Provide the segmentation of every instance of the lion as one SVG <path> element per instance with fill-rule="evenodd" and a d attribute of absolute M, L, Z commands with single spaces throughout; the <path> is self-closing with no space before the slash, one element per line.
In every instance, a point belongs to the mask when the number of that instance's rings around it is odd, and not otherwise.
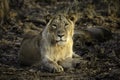
<path fill-rule="evenodd" d="M 77 58 L 80 56 L 76 54 L 73 51 L 73 41 L 74 29 L 75 23 L 77 19 L 78 18 L 74 15 L 56 14 L 58 15 L 55 15 L 49 19 L 46 26 L 40 34 L 34 35 L 32 33 L 25 35 L 28 37 L 24 37 L 24 38 L 21 45 L 19 57 L 19 60 L 21 64 L 28 65 L 40 64 L 42 68 L 49 71 L 50 72 L 60 72 L 65 71 L 63 70 L 69 66 L 73 66 L 74 61 L 73 59 L 74 57 Z M 32 34 L 31 36 L 29 35 Z"/>

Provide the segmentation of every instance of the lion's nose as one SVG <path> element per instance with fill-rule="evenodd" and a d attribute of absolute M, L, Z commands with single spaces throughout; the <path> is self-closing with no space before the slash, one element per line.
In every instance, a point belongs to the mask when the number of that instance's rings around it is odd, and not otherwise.
<path fill-rule="evenodd" d="M 58 34 L 58 37 L 62 38 L 64 35 L 65 34 Z"/>

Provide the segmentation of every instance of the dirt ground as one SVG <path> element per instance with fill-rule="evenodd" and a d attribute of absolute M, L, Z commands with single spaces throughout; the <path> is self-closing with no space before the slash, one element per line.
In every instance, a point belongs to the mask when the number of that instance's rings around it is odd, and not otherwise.
<path fill-rule="evenodd" d="M 115 7 L 114 6 L 109 8 L 108 4 L 103 0 L 96 2 L 93 0 L 85 0 L 87 1 L 81 0 L 74 0 L 75 2 L 68 0 L 19 0 L 15 0 L 17 1 L 12 4 L 10 3 L 9 17 L 8 18 L 0 27 L 0 80 L 120 80 L 120 16 L 119 11 L 115 10 L 118 8 L 120 9 L 120 7 L 119 6 Z M 110 30 L 112 34 L 107 36 L 112 36 L 111 38 L 106 40 L 106 41 L 99 42 L 99 40 L 95 41 L 91 40 L 88 44 L 87 40 L 81 39 L 80 35 L 75 35 L 74 38 L 74 52 L 79 55 L 83 58 L 83 60 L 80 65 L 78 65 L 76 69 L 70 70 L 60 73 L 49 73 L 38 69 L 33 67 L 21 67 L 18 63 L 18 55 L 21 42 L 23 38 L 23 36 L 22 36 L 25 32 L 29 30 L 33 30 L 37 32 L 41 31 L 45 26 L 46 24 L 45 16 L 49 14 L 53 14 L 57 12 L 58 11 L 62 11 L 64 12 L 68 10 L 69 7 L 71 13 L 72 12 L 77 12 L 78 14 L 78 21 L 76 22 L 75 31 L 77 30 L 78 32 L 82 29 L 85 29 L 92 26 L 101 26 L 106 28 Z M 117 0 L 114 3 L 116 4 L 118 3 L 115 3 Z"/>

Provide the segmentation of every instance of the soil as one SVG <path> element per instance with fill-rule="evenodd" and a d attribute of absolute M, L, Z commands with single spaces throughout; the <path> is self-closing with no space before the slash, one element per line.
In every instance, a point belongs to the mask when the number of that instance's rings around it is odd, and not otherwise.
<path fill-rule="evenodd" d="M 49 0 L 20 0 L 16 0 L 16 3 L 12 4 L 10 4 L 9 16 L 7 20 L 0 27 L 0 80 L 120 80 L 120 14 L 114 12 L 115 8 L 112 13 L 108 13 L 108 8 L 106 7 L 107 3 L 104 3 L 99 1 L 98 3 L 93 0 L 85 0 L 87 1 L 78 0 L 78 2 L 74 2 L 69 0 Z M 51 73 L 44 71 L 37 69 L 39 68 L 33 67 L 21 67 L 18 62 L 18 55 L 20 47 L 21 42 L 23 38 L 23 34 L 29 30 L 35 31 L 38 32 L 42 30 L 45 26 L 46 25 L 46 21 L 45 16 L 49 14 L 53 14 L 57 12 L 58 11 L 66 12 L 69 7 L 71 13 L 73 12 L 77 12 L 78 14 L 78 21 L 76 22 L 75 31 L 77 30 L 78 32 L 83 29 L 85 29 L 92 26 L 92 27 L 101 26 L 106 28 L 109 29 L 112 34 L 107 36 L 112 36 L 111 38 L 106 40 L 106 41 L 99 42 L 99 40 L 95 41 L 93 40 L 89 42 L 85 42 L 88 40 L 83 41 L 85 40 L 79 35 L 75 35 L 74 38 L 74 52 L 82 57 L 83 59 L 76 69 L 68 70 L 64 72 L 60 73 Z M 103 6 L 102 7 L 99 5 L 103 4 Z M 92 1 L 94 2 L 89 2 Z"/>

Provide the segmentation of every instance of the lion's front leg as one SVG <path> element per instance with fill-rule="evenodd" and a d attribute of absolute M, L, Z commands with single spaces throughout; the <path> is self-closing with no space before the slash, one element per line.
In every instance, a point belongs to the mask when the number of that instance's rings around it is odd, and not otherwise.
<path fill-rule="evenodd" d="M 58 64 L 62 66 L 65 70 L 70 70 L 74 69 L 81 63 L 83 59 L 78 55 L 76 55 L 72 58 L 67 58 L 64 60 L 58 62 Z"/>
<path fill-rule="evenodd" d="M 64 60 L 62 60 L 57 63 L 62 66 L 64 69 L 65 70 L 73 69 L 73 64 L 72 66 L 73 62 L 72 64 L 73 59 L 71 58 L 67 58 Z"/>
<path fill-rule="evenodd" d="M 45 71 L 46 70 L 50 72 L 54 72 L 52 73 L 57 72 L 63 72 L 64 71 L 63 67 L 57 64 L 58 63 L 50 60 L 46 60 L 48 61 L 43 61 L 42 63 L 42 67 Z"/>

